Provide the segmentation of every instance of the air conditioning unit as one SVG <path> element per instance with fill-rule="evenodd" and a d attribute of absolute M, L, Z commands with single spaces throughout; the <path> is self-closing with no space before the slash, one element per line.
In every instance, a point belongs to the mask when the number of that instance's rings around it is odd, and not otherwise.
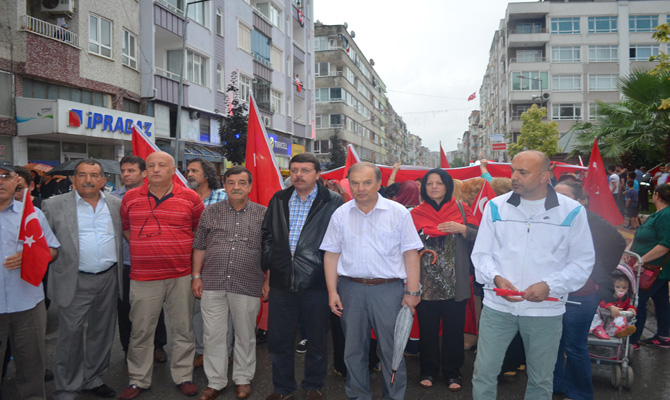
<path fill-rule="evenodd" d="M 188 113 L 190 114 L 189 115 L 190 119 L 195 120 L 196 120 L 200 119 L 201 115 L 200 112 L 196 111 L 192 111 Z"/>
<path fill-rule="evenodd" d="M 271 121 L 270 117 L 266 116 L 263 116 L 263 122 L 266 127 L 270 127 L 271 123 Z"/>
<path fill-rule="evenodd" d="M 550 93 L 546 92 L 545 91 L 542 95 L 543 100 L 548 100 L 550 97 Z"/>
<path fill-rule="evenodd" d="M 74 4 L 74 0 L 42 0 L 41 5 L 41 11 L 53 14 L 60 14 L 73 13 Z"/>

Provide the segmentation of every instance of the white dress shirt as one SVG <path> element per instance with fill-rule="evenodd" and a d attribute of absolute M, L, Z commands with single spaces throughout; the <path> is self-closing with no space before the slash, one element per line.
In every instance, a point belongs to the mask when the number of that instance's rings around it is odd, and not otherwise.
<path fill-rule="evenodd" d="M 335 211 L 332 216 L 320 249 L 326 251 L 340 254 L 337 267 L 338 275 L 357 278 L 383 278 L 387 279 L 396 278 L 407 279 L 403 255 L 405 251 L 424 248 L 409 212 L 403 205 L 378 195 L 377 203 L 368 214 L 363 213 L 357 206 L 355 201 L 347 202 Z"/>
<path fill-rule="evenodd" d="M 118 261 L 116 249 L 116 238 L 110 212 L 102 192 L 95 209 L 75 191 L 79 240 L 79 270 L 83 272 L 92 273 L 96 273 L 104 271 L 109 268 Z"/>

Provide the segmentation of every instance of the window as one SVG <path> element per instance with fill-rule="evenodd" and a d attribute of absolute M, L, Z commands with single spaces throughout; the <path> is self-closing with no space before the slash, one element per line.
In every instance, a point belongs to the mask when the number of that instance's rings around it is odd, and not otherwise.
<path fill-rule="evenodd" d="M 111 58 L 112 54 L 111 46 L 112 28 L 112 22 L 106 19 L 94 15 L 90 15 L 89 24 L 89 52 L 95 54 Z"/>
<path fill-rule="evenodd" d="M 315 46 L 314 44 L 315 51 L 326 50 L 328 50 L 328 38 L 326 37 L 315 37 Z"/>
<path fill-rule="evenodd" d="M 340 114 L 331 114 L 330 117 L 330 127 L 333 128 L 339 128 L 343 127 L 343 123 L 344 117 Z"/>
<path fill-rule="evenodd" d="M 315 128 L 322 128 L 323 126 L 322 127 L 323 116 L 321 115 L 316 115 L 315 118 Z"/>
<path fill-rule="evenodd" d="M 271 50 L 271 55 L 270 59 L 273 69 L 278 72 L 283 73 L 283 51 L 278 48 L 272 45 Z"/>
<path fill-rule="evenodd" d="M 223 27 L 223 17 L 222 12 L 220 8 L 217 8 L 216 13 L 216 33 L 221 36 L 225 35 L 224 34 Z"/>
<path fill-rule="evenodd" d="M 588 17 L 588 33 L 613 33 L 617 32 L 617 16 L 609 16 L 605 17 Z"/>
<path fill-rule="evenodd" d="M 328 102 L 329 100 L 329 89 L 327 88 L 319 88 L 315 90 L 315 102 Z"/>
<path fill-rule="evenodd" d="M 332 102 L 339 101 L 343 101 L 343 97 L 342 94 L 343 90 L 340 88 L 330 88 L 330 101 L 334 101 Z"/>
<path fill-rule="evenodd" d="M 168 8 L 181 14 L 183 14 L 184 6 L 184 0 L 166 0 L 165 3 L 160 3 L 164 6 L 166 2 Z"/>
<path fill-rule="evenodd" d="M 575 17 L 571 18 L 551 18 L 551 34 L 576 34 L 580 33 L 579 17 Z"/>
<path fill-rule="evenodd" d="M 271 93 L 271 101 L 272 111 L 277 114 L 282 114 L 283 94 L 280 92 L 272 88 Z"/>
<path fill-rule="evenodd" d="M 221 92 L 225 92 L 225 86 L 224 88 L 225 82 L 224 77 L 224 73 L 222 65 L 219 63 L 218 65 L 217 63 L 216 76 L 216 86 L 217 90 Z"/>
<path fill-rule="evenodd" d="M 136 36 L 123 28 L 123 38 L 122 59 L 122 63 L 132 68 L 137 69 L 136 44 Z"/>
<path fill-rule="evenodd" d="M 521 63 L 532 62 L 542 62 L 542 50 L 516 50 L 516 61 Z"/>
<path fill-rule="evenodd" d="M 325 62 L 318 62 L 316 63 L 315 76 L 318 77 L 322 77 L 329 76 L 330 74 L 329 63 Z"/>
<path fill-rule="evenodd" d="M 251 78 L 245 76 L 240 74 L 239 77 L 238 87 L 239 91 L 240 101 L 243 102 L 248 102 L 249 100 L 250 93 L 251 87 Z"/>
<path fill-rule="evenodd" d="M 589 91 L 617 91 L 617 83 L 618 75 L 589 75 Z"/>
<path fill-rule="evenodd" d="M 329 153 L 329 140 L 315 140 L 314 143 L 314 153 L 319 154 L 325 154 Z"/>
<path fill-rule="evenodd" d="M 532 33 L 541 33 L 543 28 L 541 23 L 517 23 L 516 28 L 516 33 L 527 33 L 525 34 Z"/>
<path fill-rule="evenodd" d="M 581 50 L 579 46 L 566 46 L 564 47 L 552 47 L 552 62 L 558 63 L 562 63 L 581 62 Z"/>
<path fill-rule="evenodd" d="M 347 68 L 346 69 L 346 77 L 349 82 L 353 85 L 355 85 L 355 76 L 354 72 L 351 69 Z"/>
<path fill-rule="evenodd" d="M 521 120 L 521 115 L 532 107 L 532 104 L 515 104 L 513 105 L 512 114 L 512 119 L 515 120 Z"/>
<path fill-rule="evenodd" d="M 269 18 L 273 25 L 277 28 L 281 30 L 281 19 L 282 21 L 281 14 L 282 14 L 280 10 L 276 8 L 273 4 L 270 4 L 270 14 Z"/>
<path fill-rule="evenodd" d="M 270 55 L 271 39 L 259 31 L 255 29 L 251 33 L 251 50 L 253 55 L 256 60 L 270 67 Z"/>
<path fill-rule="evenodd" d="M 581 119 L 582 104 L 552 104 L 552 119 L 557 120 L 577 120 Z"/>
<path fill-rule="evenodd" d="M 599 114 L 599 105 L 596 103 L 589 103 L 589 120 L 595 120 L 598 118 Z"/>
<path fill-rule="evenodd" d="M 589 62 L 614 62 L 618 61 L 618 46 L 614 45 L 609 46 L 605 45 L 593 45 L 588 47 L 589 55 Z"/>
<path fill-rule="evenodd" d="M 188 17 L 192 20 L 204 26 L 207 26 L 206 11 L 206 2 L 194 3 L 189 2 L 187 7 L 188 9 Z"/>
<path fill-rule="evenodd" d="M 630 61 L 649 61 L 650 56 L 655 56 L 659 54 L 659 45 L 632 45 L 629 50 Z"/>
<path fill-rule="evenodd" d="M 4 71 L 0 71 L 0 88 L 3 88 L 0 91 L 0 116 L 12 117 L 12 90 L 11 90 L 13 79 L 13 75 Z M 29 97 L 24 94 L 23 98 L 24 97 Z M 25 85 L 24 87 L 24 93 L 25 91 Z"/>
<path fill-rule="evenodd" d="M 200 141 L 203 142 L 209 142 L 210 140 L 210 118 L 207 116 L 203 116 L 199 119 L 200 133 Z"/>
<path fill-rule="evenodd" d="M 60 99 L 97 106 L 108 108 L 110 107 L 110 95 L 97 92 L 92 92 L 87 90 L 58 85 L 30 79 L 28 78 L 23 78 L 23 97 L 29 98 L 48 99 Z M 124 105 L 128 100 L 124 99 Z"/>
<path fill-rule="evenodd" d="M 238 22 L 238 48 L 239 48 L 251 54 L 251 29 L 244 25 Z"/>
<path fill-rule="evenodd" d="M 540 82 L 543 91 L 548 89 L 548 72 L 544 72 L 512 72 L 512 90 L 531 91 L 540 91 Z"/>
<path fill-rule="evenodd" d="M 552 91 L 561 91 L 578 92 L 582 91 L 582 82 L 581 75 L 552 75 Z"/>
<path fill-rule="evenodd" d="M 190 81 L 203 86 L 207 86 L 207 67 L 208 59 L 205 57 L 192 52 L 189 50 L 187 50 L 187 62 L 186 79 Z"/>
<path fill-rule="evenodd" d="M 629 32 L 652 32 L 658 24 L 658 16 L 654 15 L 655 16 L 629 16 Z"/>

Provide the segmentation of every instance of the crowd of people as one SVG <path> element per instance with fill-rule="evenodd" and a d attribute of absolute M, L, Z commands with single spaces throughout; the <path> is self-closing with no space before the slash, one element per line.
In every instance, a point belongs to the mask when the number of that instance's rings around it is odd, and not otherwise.
<path fill-rule="evenodd" d="M 491 177 L 482 161 L 482 177 L 460 182 L 441 169 L 428 170 L 421 180 L 394 183 L 398 165 L 384 188 L 379 167 L 362 161 L 348 169 L 347 190 L 332 191 L 334 184 L 321 182 L 321 162 L 308 152 L 294 156 L 289 163 L 291 186 L 274 194 L 266 207 L 248 199 L 256 178 L 243 166 L 228 168 L 221 180 L 212 164 L 202 159 L 189 159 L 186 166 L 187 187 L 175 180 L 176 167 L 170 154 L 156 151 L 145 159 L 128 155 L 120 161 L 122 188 L 107 195 L 103 189 L 106 182 L 103 166 L 94 158 L 80 161 L 71 178 L 71 191 L 52 178 L 41 180 L 24 168 L 0 162 L 0 256 L 4 261 L 0 282 L 7 296 L 0 296 L 0 353 L 13 352 L 20 399 L 46 399 L 46 308 L 50 299 L 58 305 L 59 332 L 54 364 L 54 399 L 75 399 L 83 390 L 103 398 L 117 397 L 116 391 L 104 383 L 117 324 L 130 380 L 118 399 L 135 399 L 152 386 L 153 364 L 170 362 L 171 377 L 181 394 L 213 400 L 229 386 L 227 369 L 231 368 L 235 397 L 245 399 L 252 395 L 256 370 L 257 318 L 263 302 L 268 302 L 267 343 L 272 366 L 273 391 L 266 400 L 291 400 L 299 388 L 295 374 L 296 336 L 300 325 L 305 370 L 300 386 L 308 400 L 323 400 L 328 369 L 328 331 L 332 330 L 334 370 L 346 378 L 345 391 L 348 398 L 373 399 L 370 370 L 381 370 L 383 398 L 404 399 L 408 381 L 404 360 L 393 366 L 395 317 L 404 306 L 415 315 L 415 327 L 407 351 L 420 357 L 420 377 L 415 382 L 429 390 L 441 376 L 450 392 L 463 389 L 461 370 L 465 361 L 464 332 L 468 313 L 476 313 L 478 333 L 472 388 L 474 399 L 496 399 L 498 376 L 505 371 L 511 354 L 524 353 L 528 377 L 526 399 L 549 399 L 557 392 L 572 400 L 594 398 L 587 341 L 591 330 L 601 337 L 630 335 L 633 348 L 645 345 L 670 348 L 670 305 L 668 298 L 670 243 L 670 191 L 667 172 L 647 180 L 644 169 L 631 173 L 626 192 L 616 166 L 611 169 L 610 186 L 616 201 L 626 209 L 630 226 L 638 227 L 629 249 L 639 254 L 647 268 L 662 268 L 653 286 L 639 291 L 640 305 L 632 311 L 630 301 L 634 278 L 618 265 L 627 243 L 617 229 L 588 209 L 589 200 L 576 175 L 554 178 L 549 158 L 537 151 L 523 151 L 511 161 L 511 179 Z M 22 243 L 17 242 L 23 198 L 32 200 L 53 259 L 43 283 L 35 287 L 21 279 Z M 656 336 L 641 341 L 649 298 L 655 302 L 658 328 Z M 637 209 L 650 191 L 656 211 L 638 226 Z M 484 206 L 474 200 L 483 185 L 491 185 L 496 195 Z M 194 368 L 203 366 L 208 385 L 202 390 L 193 381 Z M 596 330 L 591 325 L 595 314 L 602 318 Z"/>

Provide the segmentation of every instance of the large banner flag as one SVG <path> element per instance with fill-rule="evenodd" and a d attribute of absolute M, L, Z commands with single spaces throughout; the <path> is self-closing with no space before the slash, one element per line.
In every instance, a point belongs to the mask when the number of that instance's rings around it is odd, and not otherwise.
<path fill-rule="evenodd" d="M 47 266 L 52 259 L 49 248 L 32 201 L 28 194 L 29 190 L 24 190 L 23 209 L 20 225 L 18 240 L 23 242 L 21 266 L 21 278 L 25 281 L 35 286 L 39 286 L 42 281 L 47 270 Z"/>
<path fill-rule="evenodd" d="M 492 198 L 496 197 L 496 193 L 491 186 L 488 181 L 484 180 L 481 188 L 477 196 L 472 208 L 472 213 L 479 224 L 482 218 L 485 206 Z"/>
<path fill-rule="evenodd" d="M 347 156 L 346 160 L 343 174 L 341 179 L 346 179 L 348 174 L 348 171 L 352 166 L 360 161 L 360 159 L 357 154 L 353 145 L 349 144 L 347 148 L 348 148 Z"/>
<path fill-rule="evenodd" d="M 270 149 L 268 137 L 265 127 L 261 120 L 253 94 L 250 94 L 250 105 L 248 119 L 245 166 L 251 172 L 253 179 L 252 189 L 249 195 L 250 200 L 267 207 L 271 198 L 277 191 L 284 189 L 283 180 L 275 159 L 274 152 Z"/>
<path fill-rule="evenodd" d="M 589 197 L 589 209 L 593 211 L 613 225 L 623 224 L 624 220 L 620 212 L 610 191 L 607 173 L 601 157 L 597 143 L 597 138 L 595 138 L 593 145 L 586 178 L 584 182 L 584 188 Z"/>
<path fill-rule="evenodd" d="M 135 122 L 132 126 L 132 148 L 133 154 L 140 157 L 145 160 L 152 152 L 161 151 L 148 137 L 142 129 Z M 188 188 L 187 181 L 178 168 L 173 178 L 174 183 Z"/>
<path fill-rule="evenodd" d="M 440 144 L 440 168 L 451 168 L 449 164 L 445 153 L 441 145 L 441 141 Z"/>

